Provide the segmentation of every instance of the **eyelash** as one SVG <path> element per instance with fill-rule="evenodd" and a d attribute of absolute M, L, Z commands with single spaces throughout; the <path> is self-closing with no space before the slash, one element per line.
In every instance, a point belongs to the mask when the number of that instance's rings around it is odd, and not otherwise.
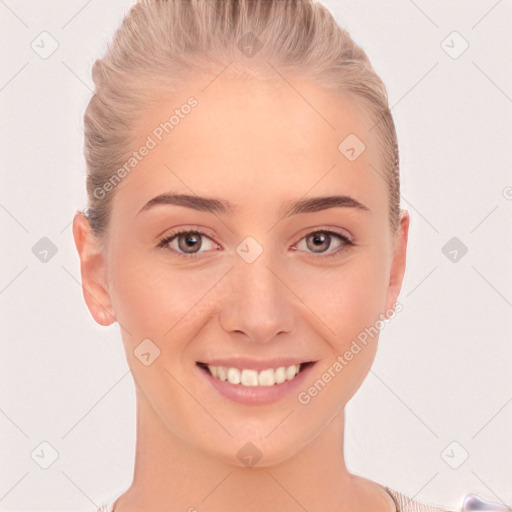
<path fill-rule="evenodd" d="M 309 253 L 312 254 L 317 254 L 318 257 L 323 258 L 333 257 L 338 255 L 348 247 L 355 245 L 349 238 L 333 231 L 319 229 L 321 230 L 315 230 L 309 233 L 299 240 L 299 241 L 314 234 L 325 234 L 337 237 L 345 244 L 333 251 L 326 253 Z M 191 229 L 185 229 L 170 233 L 170 234 L 160 239 L 157 248 L 165 248 L 173 240 L 180 235 L 185 234 L 198 234 L 206 237 L 213 241 L 209 235 L 199 229 L 189 230 Z M 188 259 L 200 257 L 202 253 L 192 253 L 188 254 L 180 253 L 171 249 L 174 252 L 180 257 Z"/>

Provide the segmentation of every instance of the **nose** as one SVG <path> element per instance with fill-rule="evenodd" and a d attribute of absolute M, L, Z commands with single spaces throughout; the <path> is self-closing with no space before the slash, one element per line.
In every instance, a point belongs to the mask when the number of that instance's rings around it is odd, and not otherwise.
<path fill-rule="evenodd" d="M 259 343 L 269 343 L 280 333 L 288 333 L 292 331 L 296 322 L 294 302 L 299 300 L 291 291 L 287 281 L 286 272 L 271 258 L 270 251 L 264 251 L 253 263 L 248 263 L 240 258 L 227 277 L 229 278 L 228 294 L 219 314 L 221 325 L 227 333 L 234 335 L 243 336 L 248 341 Z"/>

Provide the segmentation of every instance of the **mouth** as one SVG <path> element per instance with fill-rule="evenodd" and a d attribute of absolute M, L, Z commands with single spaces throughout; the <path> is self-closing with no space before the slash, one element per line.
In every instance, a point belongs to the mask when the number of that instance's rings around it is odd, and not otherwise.
<path fill-rule="evenodd" d="M 274 368 L 267 368 L 262 370 L 258 370 L 249 368 L 240 368 L 211 365 L 203 362 L 196 362 L 196 365 L 214 379 L 218 381 L 224 381 L 235 386 L 250 387 L 273 387 L 278 386 L 294 379 L 305 370 L 315 364 L 316 361 L 308 361 L 285 366 L 281 366 Z"/>

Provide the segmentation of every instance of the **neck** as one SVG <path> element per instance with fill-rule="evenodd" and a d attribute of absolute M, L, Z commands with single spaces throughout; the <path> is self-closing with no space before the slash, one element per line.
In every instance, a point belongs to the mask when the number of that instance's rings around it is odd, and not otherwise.
<path fill-rule="evenodd" d="M 141 393 L 137 391 L 137 440 L 133 482 L 131 486 L 115 503 L 114 512 L 132 512 L 143 510 L 174 512 L 179 511 L 197 512 L 203 510 L 230 512 L 243 510 L 248 512 L 266 510 L 295 511 L 302 509 L 310 512 L 368 510 L 375 512 L 394 512 L 395 508 L 391 498 L 380 486 L 348 472 L 344 458 L 344 410 L 340 412 L 311 443 L 305 446 L 293 457 L 277 465 L 266 467 L 242 467 L 234 466 L 212 458 L 190 445 L 186 444 L 164 425 Z"/>

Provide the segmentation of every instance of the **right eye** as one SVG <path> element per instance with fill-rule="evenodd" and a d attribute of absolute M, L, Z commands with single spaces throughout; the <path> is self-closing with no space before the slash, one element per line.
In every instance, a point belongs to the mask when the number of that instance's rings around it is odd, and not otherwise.
<path fill-rule="evenodd" d="M 201 238 L 205 237 L 212 242 L 213 241 L 207 234 L 200 230 L 194 230 L 186 229 L 184 230 L 178 230 L 171 233 L 160 239 L 157 247 L 166 249 L 167 248 L 176 253 L 178 256 L 186 258 L 194 258 L 201 254 L 198 250 L 204 247 Z M 170 246 L 174 242 L 174 247 Z"/>

